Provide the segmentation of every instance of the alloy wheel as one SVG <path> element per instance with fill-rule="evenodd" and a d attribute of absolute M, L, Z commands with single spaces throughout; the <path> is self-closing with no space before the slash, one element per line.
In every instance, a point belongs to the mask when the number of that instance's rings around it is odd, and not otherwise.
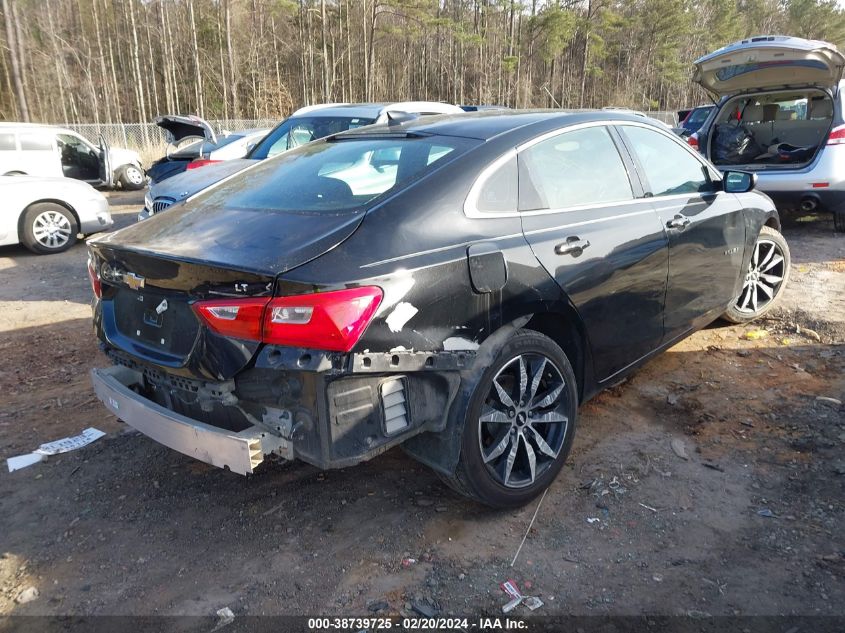
<path fill-rule="evenodd" d="M 563 445 L 569 420 L 566 413 L 569 409 L 568 394 L 561 371 L 550 359 L 540 354 L 528 353 L 517 356 L 505 364 L 494 377 L 478 420 L 479 428 L 479 443 L 483 462 L 499 484 L 509 488 L 523 488 L 531 485 L 556 461 Z"/>
<path fill-rule="evenodd" d="M 761 238 L 756 243 L 742 289 L 736 303 L 736 309 L 743 313 L 756 313 L 764 309 L 778 295 L 785 276 L 785 259 L 779 245 L 770 239 Z"/>
<path fill-rule="evenodd" d="M 67 217 L 58 211 L 45 211 L 36 216 L 32 226 L 33 235 L 36 241 L 47 249 L 57 249 L 66 245 L 70 239 L 72 230 L 71 224 Z"/>

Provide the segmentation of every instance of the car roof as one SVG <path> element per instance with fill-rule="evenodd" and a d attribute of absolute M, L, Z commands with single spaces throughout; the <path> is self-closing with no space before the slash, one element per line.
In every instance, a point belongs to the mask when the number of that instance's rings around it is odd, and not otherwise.
<path fill-rule="evenodd" d="M 457 113 L 463 112 L 456 106 L 439 102 L 419 101 L 407 102 L 355 103 L 338 103 L 303 107 L 293 113 L 290 118 L 302 116 L 364 118 L 377 119 L 384 111 L 391 110 L 416 112 Z"/>
<path fill-rule="evenodd" d="M 458 115 L 446 115 L 413 119 L 400 124 L 371 126 L 340 133 L 335 137 L 343 137 L 391 132 L 416 132 L 425 134 L 473 138 L 486 141 L 503 134 L 523 129 L 529 137 L 531 132 L 546 128 L 551 129 L 558 127 L 555 123 L 566 125 L 596 121 L 628 121 L 653 125 L 657 130 L 666 128 L 650 118 L 630 114 L 624 111 L 592 110 L 571 111 L 548 110 L 516 110 L 469 112 Z"/>

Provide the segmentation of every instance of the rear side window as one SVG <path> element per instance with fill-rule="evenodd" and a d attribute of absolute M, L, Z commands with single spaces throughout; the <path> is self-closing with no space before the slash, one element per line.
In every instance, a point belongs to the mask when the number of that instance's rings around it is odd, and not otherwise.
<path fill-rule="evenodd" d="M 261 211 L 330 212 L 360 208 L 379 196 L 412 181 L 459 155 L 474 142 L 466 139 L 429 137 L 421 138 L 396 137 L 392 138 L 366 136 L 311 144 L 292 150 L 250 169 L 246 173 L 209 190 L 202 198 L 202 205 Z"/>
<path fill-rule="evenodd" d="M 45 134 L 29 133 L 22 133 L 20 136 L 20 146 L 22 151 L 51 151 L 53 148 L 53 140 L 51 136 Z"/>
<path fill-rule="evenodd" d="M 518 165 L 516 155 L 500 165 L 491 173 L 486 178 L 477 191 L 474 202 L 470 201 L 475 210 L 490 214 L 501 213 L 512 213 L 516 211 L 518 206 Z"/>
<path fill-rule="evenodd" d="M 0 133 L 0 151 L 14 151 L 16 148 L 15 135 L 10 133 Z"/>
<path fill-rule="evenodd" d="M 633 199 L 633 193 L 626 169 L 613 140 L 605 126 L 595 126 L 564 133 L 538 143 L 519 153 L 519 196 L 520 210 L 557 209 L 597 205 Z"/>
<path fill-rule="evenodd" d="M 638 159 L 647 181 L 647 190 L 654 196 L 699 193 L 713 190 L 705 165 L 678 143 L 656 131 L 641 127 L 623 125 L 622 129 Z"/>

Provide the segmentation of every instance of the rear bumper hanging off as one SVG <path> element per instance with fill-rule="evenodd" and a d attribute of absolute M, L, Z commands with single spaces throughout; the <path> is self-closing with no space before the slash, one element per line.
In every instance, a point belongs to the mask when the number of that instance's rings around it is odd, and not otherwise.
<path fill-rule="evenodd" d="M 245 475 L 251 473 L 263 461 L 265 456 L 274 453 L 290 459 L 293 453 L 291 441 L 265 432 L 258 427 L 253 427 L 237 433 L 218 428 L 187 417 L 172 411 L 134 392 L 128 386 L 138 381 L 139 373 L 126 367 L 116 366 L 104 369 L 91 369 L 91 376 L 95 393 L 111 412 L 126 423 L 152 439 L 172 449 L 201 461 Z"/>

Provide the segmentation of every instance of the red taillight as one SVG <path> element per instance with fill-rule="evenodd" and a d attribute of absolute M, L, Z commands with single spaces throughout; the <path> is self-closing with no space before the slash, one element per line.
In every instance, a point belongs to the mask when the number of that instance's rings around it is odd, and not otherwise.
<path fill-rule="evenodd" d="M 266 343 L 347 352 L 355 346 L 374 315 L 383 297 L 381 289 L 377 287 L 362 287 L 351 289 L 290 297 L 274 298 L 268 305 L 264 317 L 264 328 L 263 339 Z"/>
<path fill-rule="evenodd" d="M 700 151 L 700 148 L 697 133 L 694 133 L 687 137 L 687 142 L 690 147 L 697 151 Z"/>
<path fill-rule="evenodd" d="M 223 335 L 237 338 L 262 341 L 269 344 L 347 352 L 355 346 L 372 319 L 383 297 L 381 289 L 377 287 L 362 287 L 344 290 L 275 298 L 215 300 L 194 303 L 194 310 L 212 330 Z"/>
<path fill-rule="evenodd" d="M 94 295 L 98 298 L 102 298 L 102 287 L 100 277 L 97 271 L 93 260 L 89 258 L 87 266 L 89 278 Z"/>
<path fill-rule="evenodd" d="M 839 126 L 831 130 L 827 140 L 827 145 L 834 145 L 845 144 L 845 125 Z"/>
<path fill-rule="evenodd" d="M 209 164 L 220 162 L 221 161 L 209 159 L 195 159 L 187 164 L 186 168 L 189 170 L 194 169 L 205 166 Z"/>
<path fill-rule="evenodd" d="M 236 338 L 261 341 L 262 320 L 265 308 L 270 300 L 269 298 L 244 298 L 246 299 L 216 300 L 198 302 L 193 304 L 194 310 L 212 330 L 222 335 Z"/>

